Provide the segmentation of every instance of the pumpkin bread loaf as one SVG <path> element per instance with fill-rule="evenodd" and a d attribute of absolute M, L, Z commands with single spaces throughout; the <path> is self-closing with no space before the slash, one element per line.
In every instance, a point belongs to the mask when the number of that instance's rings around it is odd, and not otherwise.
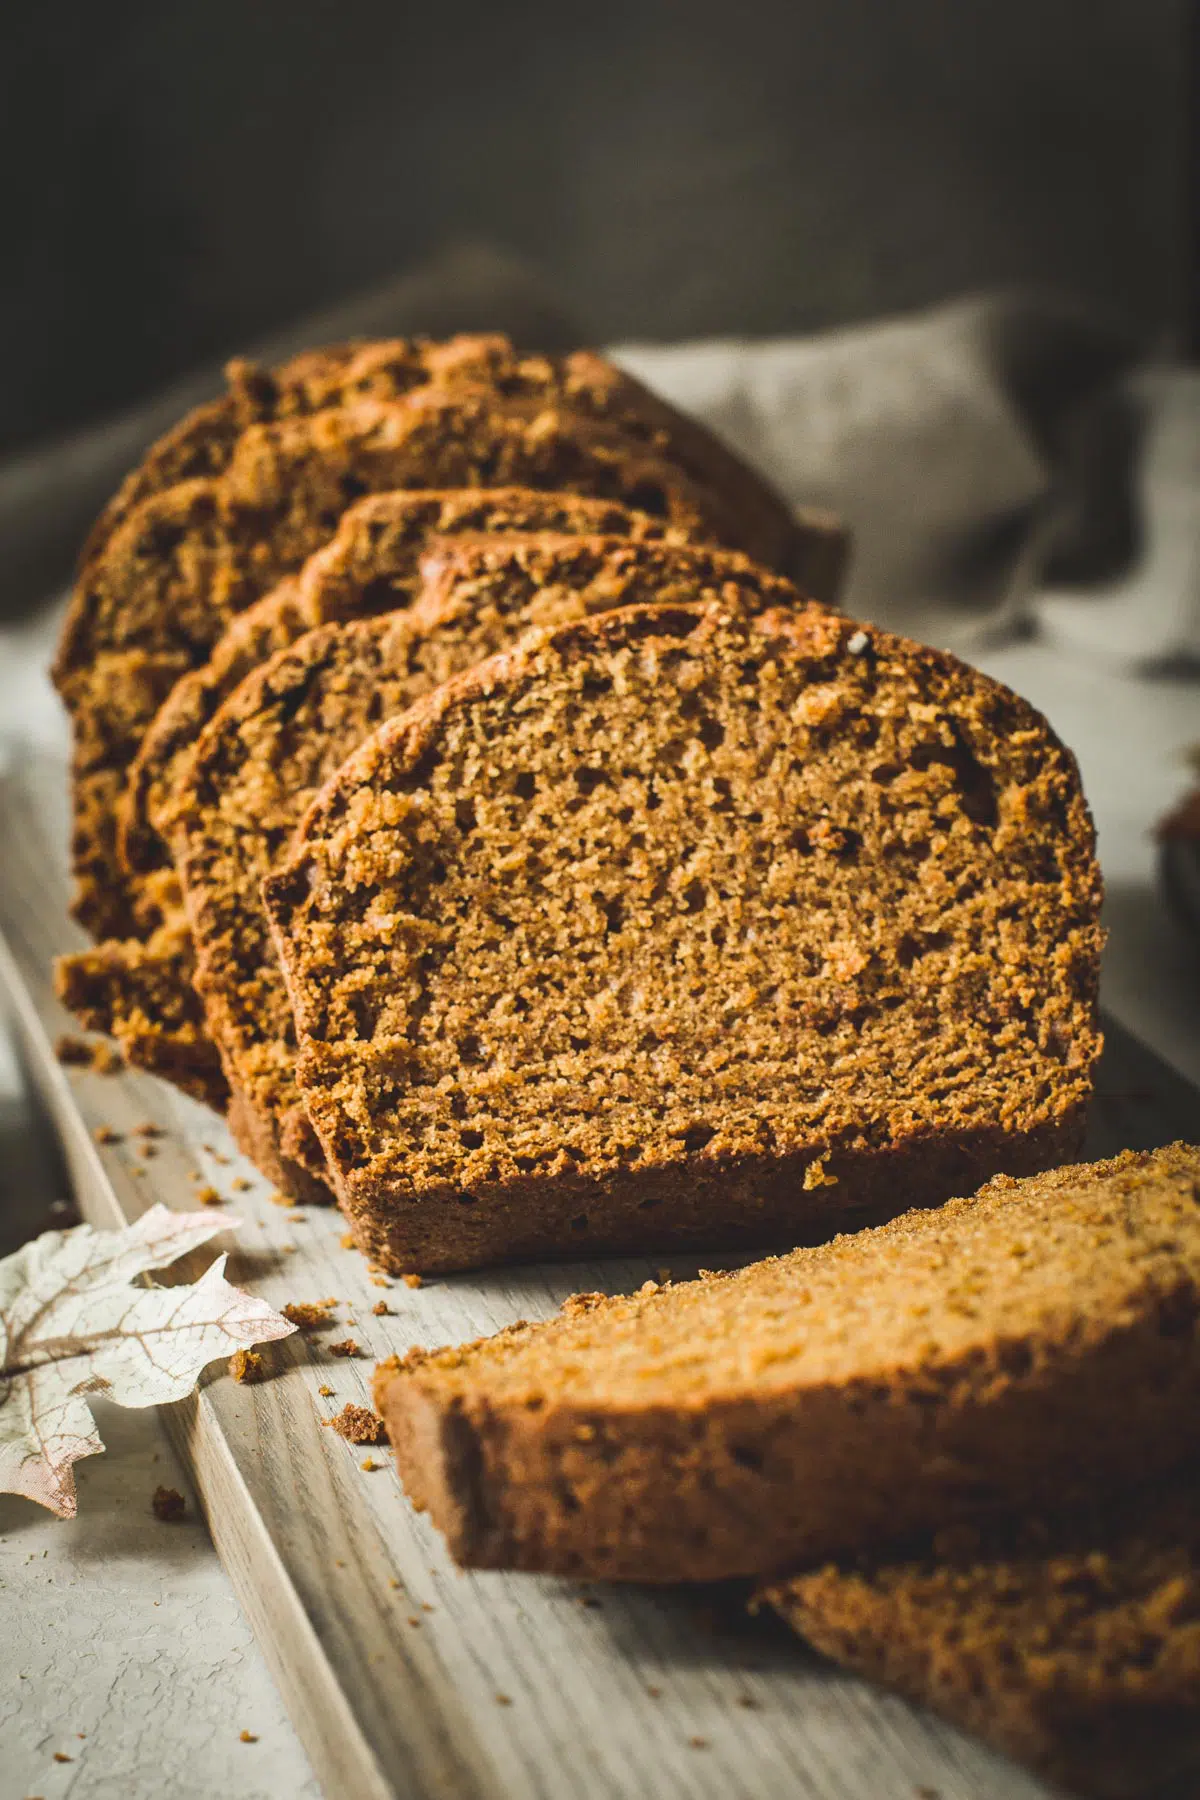
<path fill-rule="evenodd" d="M 443 681 L 513 640 L 535 619 L 578 619 L 593 611 L 645 603 L 648 597 L 715 599 L 747 611 L 802 604 L 791 584 L 735 553 L 692 546 L 549 534 L 465 539 L 432 553 L 439 579 L 412 610 L 313 631 L 246 678 L 205 729 L 179 792 L 176 817 L 168 824 L 195 941 L 195 981 L 234 1096 L 229 1120 L 243 1148 L 284 1191 L 303 1199 L 324 1188 L 324 1154 L 309 1124 L 294 1082 L 295 1039 L 286 988 L 278 967 L 259 890 L 262 878 L 277 864 L 315 791 L 371 731 Z"/>
<path fill-rule="evenodd" d="M 1023 1509 L 1071 1508 L 1111 1486 L 1154 1479 L 1200 1449 L 1200 1151 L 1179 1145 L 1017 1180 L 999 1176 L 972 1197 L 726 1274 L 660 1287 L 651 1281 L 630 1298 L 579 1295 L 547 1324 L 521 1324 L 462 1348 L 412 1352 L 379 1365 L 374 1391 L 408 1494 L 444 1533 L 461 1564 L 660 1582 L 788 1573 L 820 1559 Z"/>
<path fill-rule="evenodd" d="M 1101 886 L 1075 763 L 1033 708 L 955 659 L 816 609 L 749 622 L 698 609 L 615 612 L 538 638 L 454 681 L 356 752 L 312 808 L 289 866 L 265 884 L 299 1030 L 298 1084 L 361 1248 L 392 1270 L 466 1268 L 508 1258 L 682 1245 L 793 1243 L 971 1188 L 996 1170 L 1024 1174 L 1077 1150 L 1100 1044 L 1095 1022 Z"/>
<path fill-rule="evenodd" d="M 1141 1800 L 1200 1768 L 1200 1470 L 1193 1466 L 1150 1492 L 1093 1494 L 1067 1517 L 944 1531 L 924 1547 L 819 1568 L 781 1583 L 764 1596 L 807 1640 L 839 1664 L 901 1692 L 1029 1765 L 1071 1792 L 1112 1800 Z"/>

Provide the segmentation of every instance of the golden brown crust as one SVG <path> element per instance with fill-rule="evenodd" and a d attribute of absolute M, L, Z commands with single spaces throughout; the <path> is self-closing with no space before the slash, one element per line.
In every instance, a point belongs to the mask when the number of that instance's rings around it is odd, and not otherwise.
<path fill-rule="evenodd" d="M 1162 1486 L 1124 1496 L 1098 1492 L 1065 1517 L 1022 1519 L 980 1531 L 942 1532 L 925 1546 L 812 1570 L 768 1590 L 764 1596 L 814 1646 L 843 1666 L 902 1692 L 1075 1792 L 1116 1800 L 1138 1800 L 1200 1765 L 1200 1474 L 1193 1466 Z"/>
<path fill-rule="evenodd" d="M 265 887 L 300 1035 L 299 1083 L 341 1201 L 366 1251 L 387 1266 L 435 1270 L 591 1248 L 788 1241 L 970 1185 L 999 1168 L 1023 1173 L 1077 1150 L 1096 1054 L 1099 876 L 1076 766 L 1032 708 L 956 660 L 815 610 L 749 625 L 694 609 L 634 609 L 546 633 L 450 682 L 368 740 L 311 806 L 290 864 Z"/>
<path fill-rule="evenodd" d="M 391 1360 L 378 1370 L 374 1394 L 411 1499 L 431 1513 L 459 1562 L 598 1578 L 671 1581 L 780 1573 L 917 1534 L 1049 1507 L 1068 1511 L 1099 1493 L 1166 1472 L 1199 1450 L 1200 1150 L 1178 1146 L 1016 1181 L 1000 1177 L 971 1198 L 700 1282 L 645 1286 L 630 1298 L 587 1297 L 544 1325 L 521 1325 L 473 1344 Z"/>
<path fill-rule="evenodd" d="M 584 617 L 591 611 L 644 603 L 647 596 L 718 597 L 750 609 L 800 604 L 788 582 L 735 553 L 681 544 L 546 534 L 445 540 L 426 561 L 430 588 L 412 612 L 320 627 L 246 677 L 205 728 L 180 789 L 171 835 L 195 942 L 195 981 L 236 1102 L 230 1118 L 243 1148 L 287 1193 L 324 1174 L 324 1158 L 293 1083 L 294 1040 L 290 1009 L 259 896 L 259 883 L 281 856 L 311 796 L 376 724 L 522 632 L 534 619 Z"/>

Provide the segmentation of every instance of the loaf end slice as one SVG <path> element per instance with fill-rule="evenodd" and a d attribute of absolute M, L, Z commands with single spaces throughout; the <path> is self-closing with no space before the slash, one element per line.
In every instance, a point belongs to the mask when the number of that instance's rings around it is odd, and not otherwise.
<path fill-rule="evenodd" d="M 1021 1179 L 998 1177 L 973 1196 L 729 1273 L 663 1287 L 651 1281 L 630 1298 L 580 1295 L 547 1324 L 523 1324 L 463 1347 L 414 1352 L 379 1366 L 374 1389 L 409 1497 L 430 1512 L 460 1563 L 610 1579 L 686 1581 L 787 1572 L 839 1553 L 871 1549 L 914 1533 L 1009 1516 L 1014 1509 L 1068 1509 L 1103 1491 L 1169 1471 L 1200 1447 L 1200 1150 L 1180 1145 Z"/>
<path fill-rule="evenodd" d="M 903 1693 L 1075 1792 L 1107 1800 L 1144 1800 L 1167 1784 L 1178 1797 L 1196 1790 L 1179 1782 L 1200 1772 L 1200 1473 L 1193 1466 L 1158 1486 L 1126 1496 L 1098 1493 L 1066 1518 L 1034 1519 L 984 1529 L 943 1531 L 922 1549 L 824 1566 L 770 1588 L 764 1596 L 806 1640 L 841 1665 Z"/>
<path fill-rule="evenodd" d="M 1095 1020 L 1101 886 L 1075 764 L 1031 707 L 953 659 L 814 609 L 752 621 L 686 608 L 628 610 L 557 629 L 462 677 L 369 740 L 314 804 L 289 865 L 266 888 L 299 1033 L 298 1083 L 344 1207 L 366 1252 L 393 1269 L 438 1270 L 517 1258 L 688 1245 L 795 1244 L 971 1188 L 998 1170 L 1022 1174 L 1077 1153 L 1100 1042 Z"/>

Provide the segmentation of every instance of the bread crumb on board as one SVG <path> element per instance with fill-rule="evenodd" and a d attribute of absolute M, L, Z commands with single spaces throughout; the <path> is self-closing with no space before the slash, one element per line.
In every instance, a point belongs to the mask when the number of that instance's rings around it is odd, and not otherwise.
<path fill-rule="evenodd" d="M 238 1349 L 230 1358 L 228 1366 L 230 1374 L 235 1381 L 244 1384 L 251 1384 L 265 1379 L 267 1374 L 266 1364 L 263 1356 L 256 1349 Z"/>
<path fill-rule="evenodd" d="M 112 1145 L 122 1142 L 122 1135 L 108 1125 L 102 1125 L 95 1127 L 92 1134 L 95 1142 L 100 1145 Z"/>
<path fill-rule="evenodd" d="M 380 1300 L 370 1309 L 375 1316 L 389 1316 L 391 1310 L 386 1301 Z"/>
<path fill-rule="evenodd" d="M 215 1187 L 210 1184 L 201 1187 L 197 1191 L 196 1197 L 200 1204 L 207 1206 L 215 1206 L 224 1204 L 224 1198 Z"/>
<path fill-rule="evenodd" d="M 349 1337 L 338 1342 L 328 1345 L 329 1354 L 344 1358 L 359 1357 L 362 1353 L 361 1347 L 355 1339 Z"/>
<path fill-rule="evenodd" d="M 364 1471 L 371 1472 L 376 1471 L 386 1466 L 369 1455 L 361 1461 L 360 1466 Z"/>
<path fill-rule="evenodd" d="M 280 1308 L 282 1315 L 304 1333 L 317 1331 L 328 1327 L 333 1323 L 332 1310 L 339 1302 L 331 1298 L 322 1301 L 289 1303 Z"/>
<path fill-rule="evenodd" d="M 369 1408 L 348 1401 L 340 1414 L 323 1422 L 349 1442 L 356 1445 L 381 1445 L 389 1442 L 386 1426 L 381 1417 Z"/>
<path fill-rule="evenodd" d="M 259 1741 L 258 1735 L 250 1732 L 249 1730 L 243 1729 L 239 1735 L 239 1739 L 242 1743 L 253 1744 Z"/>
<path fill-rule="evenodd" d="M 155 1517 L 162 1522 L 172 1523 L 181 1521 L 186 1517 L 187 1505 L 184 1496 L 175 1489 L 160 1485 L 155 1490 L 152 1500 L 152 1510 Z"/>

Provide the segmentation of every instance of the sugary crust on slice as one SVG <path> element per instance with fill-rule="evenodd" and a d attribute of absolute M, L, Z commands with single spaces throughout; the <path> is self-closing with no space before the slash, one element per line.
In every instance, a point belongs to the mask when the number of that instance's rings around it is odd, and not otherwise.
<path fill-rule="evenodd" d="M 802 1635 L 831 1659 L 932 1709 L 1070 1790 L 1111 1800 L 1137 1800 L 1200 1765 L 1200 1474 L 1194 1465 L 1161 1485 L 1120 1496 L 1099 1490 L 1065 1516 L 1024 1518 L 981 1530 L 941 1531 L 927 1544 L 814 1569 L 773 1587 L 762 1596 Z"/>
<path fill-rule="evenodd" d="M 1100 888 L 1091 827 L 1073 760 L 1031 707 L 954 659 L 816 610 L 748 624 L 710 610 L 636 608 L 536 635 L 456 679 L 374 734 L 312 803 L 288 865 L 264 885 L 300 1035 L 299 1082 L 341 1202 L 365 1250 L 391 1267 L 438 1270 L 570 1251 L 791 1241 L 973 1186 L 999 1167 L 1020 1174 L 1076 1152 L 1100 1041 L 1095 1026 Z M 746 1087 L 751 1062 L 773 1072 Z"/>
<path fill-rule="evenodd" d="M 631 1298 L 580 1297 L 545 1325 L 521 1325 L 473 1344 L 390 1359 L 377 1369 L 374 1393 L 410 1497 L 433 1516 L 459 1562 L 599 1578 L 670 1581 L 778 1574 L 924 1532 L 1091 1503 L 1096 1495 L 1165 1473 L 1199 1450 L 1200 1150 L 1179 1145 L 1016 1181 L 999 1177 L 971 1198 L 700 1282 L 646 1286 Z"/>
<path fill-rule="evenodd" d="M 701 546 L 544 533 L 445 540 L 431 558 L 437 577 L 414 611 L 318 628 L 247 676 L 205 728 L 182 784 L 170 833 L 195 941 L 196 983 L 237 1104 L 232 1119 L 244 1148 L 289 1193 L 296 1168 L 319 1180 L 325 1163 L 292 1080 L 294 1048 L 290 1009 L 259 896 L 259 882 L 282 854 L 309 798 L 376 724 L 527 628 L 532 615 L 562 619 L 644 601 L 648 594 L 716 598 L 751 609 L 801 604 L 791 584 L 738 554 Z"/>

